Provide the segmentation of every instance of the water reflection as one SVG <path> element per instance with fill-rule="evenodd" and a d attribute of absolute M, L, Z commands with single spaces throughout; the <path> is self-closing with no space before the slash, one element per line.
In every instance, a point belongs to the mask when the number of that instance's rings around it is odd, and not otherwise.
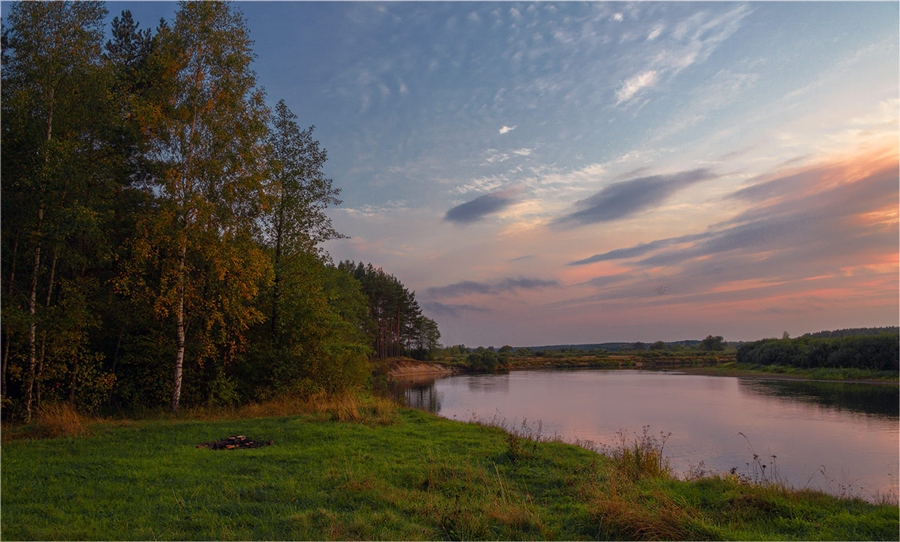
<path fill-rule="evenodd" d="M 510 375 L 508 374 L 496 374 L 474 375 L 469 375 L 467 384 L 469 389 L 474 392 L 498 392 L 503 393 L 509 390 Z"/>
<path fill-rule="evenodd" d="M 389 383 L 389 390 L 393 399 L 411 408 L 437 413 L 441 410 L 441 394 L 435 389 L 435 378 L 411 381 L 393 381 Z"/>
<path fill-rule="evenodd" d="M 748 393 L 783 399 L 789 402 L 800 401 L 831 409 L 897 419 L 900 414 L 900 387 L 893 385 L 871 385 L 855 383 L 825 382 L 786 380 L 739 379 L 739 386 Z"/>

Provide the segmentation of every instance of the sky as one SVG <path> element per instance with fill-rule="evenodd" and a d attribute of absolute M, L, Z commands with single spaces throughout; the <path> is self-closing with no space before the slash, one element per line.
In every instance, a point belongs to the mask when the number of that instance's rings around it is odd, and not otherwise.
<path fill-rule="evenodd" d="M 414 291 L 424 313 L 438 322 L 444 345 L 512 346 L 695 339 L 717 334 L 732 342 L 841 328 L 899 325 L 898 172 L 900 73 L 898 2 L 522 2 L 235 2 L 246 19 L 257 57 L 253 67 L 272 107 L 281 98 L 329 153 L 325 172 L 341 190 L 342 204 L 328 211 L 337 229 L 351 239 L 329 241 L 325 247 L 335 262 L 348 259 L 380 266 Z M 145 29 L 173 16 L 177 6 L 167 2 L 109 2 L 110 19 L 127 7 Z"/>

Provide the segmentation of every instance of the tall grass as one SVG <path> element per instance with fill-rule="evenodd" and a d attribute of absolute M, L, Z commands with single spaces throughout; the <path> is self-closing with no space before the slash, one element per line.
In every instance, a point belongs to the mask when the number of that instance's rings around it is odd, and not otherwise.
<path fill-rule="evenodd" d="M 320 393 L 304 398 L 285 396 L 235 407 L 216 407 L 208 406 L 186 409 L 176 414 L 167 411 L 147 412 L 137 419 L 154 420 L 202 420 L 207 421 L 249 419 L 288 416 L 300 416 L 319 421 L 349 422 L 376 425 L 391 425 L 399 420 L 399 406 L 387 398 L 368 394 L 356 394 L 350 393 L 335 395 Z M 109 428 L 116 425 L 128 425 L 134 422 L 128 419 L 118 420 L 82 414 L 67 403 L 51 403 L 40 406 L 32 423 L 21 425 L 4 424 L 2 435 L 3 442 L 15 440 L 90 436 L 97 425 Z"/>
<path fill-rule="evenodd" d="M 52 403 L 43 404 L 38 408 L 32 430 L 35 435 L 41 438 L 51 438 L 80 436 L 88 434 L 90 420 L 77 412 L 69 403 Z"/>
<path fill-rule="evenodd" d="M 668 459 L 664 453 L 665 444 L 672 433 L 661 433 L 658 437 L 650 434 L 649 430 L 650 426 L 643 426 L 642 435 L 635 435 L 630 444 L 627 432 L 620 430 L 617 434 L 617 444 L 611 447 L 605 445 L 599 450 L 613 459 L 619 471 L 631 481 L 636 481 L 642 478 L 656 478 L 667 479 L 672 477 L 672 471 Z"/>

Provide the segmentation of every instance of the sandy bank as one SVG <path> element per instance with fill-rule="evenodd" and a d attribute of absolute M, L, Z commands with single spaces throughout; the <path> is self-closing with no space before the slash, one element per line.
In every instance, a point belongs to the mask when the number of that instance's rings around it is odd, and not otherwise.
<path fill-rule="evenodd" d="M 390 361 L 387 372 L 388 377 L 397 380 L 416 380 L 422 378 L 433 378 L 443 376 L 447 376 L 458 373 L 456 369 L 442 364 L 417 361 L 406 359 L 399 359 Z"/>

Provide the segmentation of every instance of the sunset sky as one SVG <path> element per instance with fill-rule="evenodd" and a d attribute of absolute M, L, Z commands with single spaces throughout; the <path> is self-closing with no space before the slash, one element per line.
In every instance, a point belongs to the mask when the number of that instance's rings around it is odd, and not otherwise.
<path fill-rule="evenodd" d="M 238 2 L 255 42 L 255 70 L 272 106 L 282 98 L 329 152 L 326 172 L 342 190 L 343 204 L 329 212 L 338 230 L 352 238 L 325 245 L 335 261 L 350 259 L 379 265 L 414 291 L 426 315 L 438 321 L 444 344 L 496 346 L 700 339 L 710 334 L 741 341 L 836 328 L 898 325 L 898 109 L 899 105 L 898 2 L 598 3 L 368 3 Z M 128 7 L 145 28 L 175 13 L 174 3 L 110 3 L 110 19 Z"/>

